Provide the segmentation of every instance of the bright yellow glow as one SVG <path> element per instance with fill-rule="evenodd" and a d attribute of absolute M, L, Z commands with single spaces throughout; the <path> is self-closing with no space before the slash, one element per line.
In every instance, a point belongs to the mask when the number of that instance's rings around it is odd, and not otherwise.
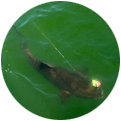
<path fill-rule="evenodd" d="M 102 84 L 100 82 L 96 80 L 92 80 L 92 86 L 97 87 L 98 87 Z"/>

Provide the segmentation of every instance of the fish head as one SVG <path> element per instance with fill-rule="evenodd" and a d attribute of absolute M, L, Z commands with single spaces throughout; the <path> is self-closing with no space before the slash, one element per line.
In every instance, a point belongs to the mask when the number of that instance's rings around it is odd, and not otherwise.
<path fill-rule="evenodd" d="M 84 89 L 85 88 L 78 88 L 74 93 L 75 96 L 82 98 L 91 98 L 96 100 L 97 99 L 103 98 L 104 94 L 104 93 L 101 88 L 101 82 L 94 80 L 92 80 L 88 87 Z"/>
<path fill-rule="evenodd" d="M 91 83 L 92 84 L 88 87 L 92 89 L 91 91 L 90 89 L 90 94 L 91 94 L 93 99 L 98 99 L 103 98 L 104 94 L 104 93 L 101 88 L 101 82 L 97 80 L 92 80 Z M 88 90 L 88 89 L 87 88 L 87 90 Z"/>

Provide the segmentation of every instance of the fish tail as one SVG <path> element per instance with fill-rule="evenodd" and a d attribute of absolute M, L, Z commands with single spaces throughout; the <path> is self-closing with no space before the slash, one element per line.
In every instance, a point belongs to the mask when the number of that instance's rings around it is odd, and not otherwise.
<path fill-rule="evenodd" d="M 45 69 L 45 68 L 49 68 L 51 67 L 47 64 L 46 64 L 35 58 L 28 47 L 27 41 L 26 43 L 25 40 L 22 34 L 18 31 L 14 25 L 13 26 L 13 27 L 17 33 L 22 39 L 22 49 L 27 57 L 31 66 L 32 66 L 36 69 L 42 71 L 46 70 Z"/>
<path fill-rule="evenodd" d="M 29 62 L 29 64 L 35 68 L 37 70 L 43 72 L 46 70 L 51 68 L 51 66 L 39 60 L 33 56 L 29 49 L 25 49 L 25 52 L 28 58 Z"/>
<path fill-rule="evenodd" d="M 22 34 L 18 31 L 16 27 L 13 25 L 13 27 L 17 34 L 22 38 L 22 42 L 21 46 L 23 50 L 28 48 L 28 44 L 26 43 L 24 38 Z"/>
<path fill-rule="evenodd" d="M 20 35 L 23 39 L 24 37 L 22 35 L 17 29 L 15 25 L 13 25 L 14 30 L 16 31 L 18 35 Z"/>
<path fill-rule="evenodd" d="M 29 64 L 35 68 L 35 69 L 39 70 L 40 64 L 41 66 L 41 61 L 35 58 L 28 48 L 24 49 L 25 54 L 26 54 L 29 61 Z"/>
<path fill-rule="evenodd" d="M 26 43 L 25 40 L 23 36 L 17 29 L 13 24 L 13 27 L 17 34 L 22 38 L 22 42 L 21 46 L 23 51 L 27 57 L 29 61 L 30 65 L 32 65 L 34 68 L 38 69 L 40 64 L 40 61 L 33 56 L 28 47 L 27 41 Z"/>

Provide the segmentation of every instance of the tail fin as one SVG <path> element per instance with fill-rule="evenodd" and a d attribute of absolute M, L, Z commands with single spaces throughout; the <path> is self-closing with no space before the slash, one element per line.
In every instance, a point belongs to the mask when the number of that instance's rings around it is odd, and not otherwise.
<path fill-rule="evenodd" d="M 21 34 L 16 28 L 13 24 L 14 31 L 15 30 L 16 31 L 18 35 L 20 35 L 24 40 L 24 38 Z"/>
<path fill-rule="evenodd" d="M 28 48 L 28 47 L 27 43 L 26 43 L 24 38 L 22 34 L 18 31 L 16 27 L 13 25 L 14 30 L 16 31 L 18 35 L 22 38 L 22 42 L 21 46 L 23 50 Z"/>
<path fill-rule="evenodd" d="M 46 68 L 47 69 L 51 68 L 51 66 L 43 62 L 42 62 L 36 58 L 32 55 L 29 49 L 25 49 L 25 52 L 28 58 L 30 65 L 34 66 L 33 67 L 39 71 L 43 72 Z"/>
<path fill-rule="evenodd" d="M 42 71 L 46 68 L 51 68 L 49 65 L 42 62 L 34 57 L 30 51 L 28 47 L 27 41 L 26 43 L 25 40 L 21 33 L 17 30 L 15 26 L 13 25 L 14 28 L 18 35 L 20 35 L 22 39 L 22 48 L 25 54 L 26 54 L 30 64 L 31 65 L 36 69 Z"/>

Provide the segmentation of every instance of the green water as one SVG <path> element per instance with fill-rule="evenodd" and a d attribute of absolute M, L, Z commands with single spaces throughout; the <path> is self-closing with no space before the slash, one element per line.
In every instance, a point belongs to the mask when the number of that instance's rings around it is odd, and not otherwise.
<path fill-rule="evenodd" d="M 33 68 L 29 64 L 26 57 L 21 49 L 21 43 L 22 39 L 15 31 L 12 26 L 7 35 L 3 46 L 2 55 L 1 62 L 2 60 L 2 69 L 5 81 L 10 91 L 17 101 L 23 106 L 30 111 L 38 115 L 46 118 L 57 119 L 69 119 L 81 116 L 91 111 L 101 104 L 107 97 L 111 91 L 116 81 L 119 69 L 119 60 L 120 62 L 118 46 L 115 38 L 111 30 L 102 18 L 95 13 L 89 9 L 83 6 L 74 3 L 66 2 L 51 2 L 36 7 L 32 9 L 20 17 L 14 24 L 17 28 L 19 32 L 21 32 L 27 42 L 32 53 L 39 59 L 45 62 L 53 64 L 53 65 L 63 67 L 71 71 L 74 71 L 63 58 L 59 54 L 48 41 L 38 29 L 39 28 L 52 42 L 72 65 L 77 71 L 81 67 L 88 68 L 88 76 L 93 79 L 98 79 L 102 83 L 101 87 L 104 92 L 104 98 L 98 100 L 86 99 L 80 99 L 74 96 L 72 96 L 65 104 L 61 104 L 61 101 L 59 95 L 59 89 L 57 88 Z M 34 22 L 38 27 L 38 28 L 32 23 Z"/>

